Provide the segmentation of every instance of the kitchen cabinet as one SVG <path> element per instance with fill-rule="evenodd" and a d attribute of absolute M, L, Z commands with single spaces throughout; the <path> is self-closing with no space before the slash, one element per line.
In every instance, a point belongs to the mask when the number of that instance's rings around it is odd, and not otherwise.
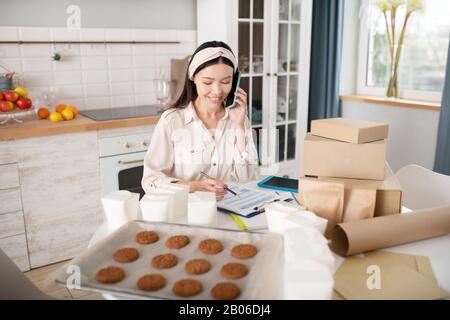
<path fill-rule="evenodd" d="M 128 156 L 144 155 L 151 138 L 152 133 L 159 118 L 151 117 L 124 119 L 122 123 L 104 121 L 96 122 L 82 117 L 74 123 L 67 123 L 75 127 L 60 127 L 37 120 L 12 127 L 16 134 L 0 139 L 0 247 L 23 271 L 72 258 L 85 249 L 92 236 L 98 228 L 103 223 L 101 161 L 111 155 L 118 156 L 123 160 Z M 113 187 L 118 188 L 117 172 L 104 170 L 103 184 L 104 192 L 113 191 L 110 185 L 113 180 Z M 118 151 L 111 153 L 112 149 L 100 147 L 102 140 L 116 141 L 118 137 L 125 139 L 126 143 L 115 146 Z M 142 166 L 142 163 L 134 162 L 121 166 L 121 170 L 136 166 Z M 37 136 L 32 136 L 30 130 L 37 132 Z M 24 138 L 11 138 L 16 135 Z"/>
<path fill-rule="evenodd" d="M 22 210 L 21 195 L 20 188 L 10 188 L 8 189 L 4 189 L 0 190 L 0 201 L 1 205 L 0 210 L 0 214 L 3 214 Z"/>
<path fill-rule="evenodd" d="M 80 252 L 86 247 L 91 236 L 101 224 L 102 220 L 97 134 L 96 130 L 84 132 L 22 139 L 14 140 L 14 146 L 18 160 L 18 169 L 28 249 L 29 259 L 31 268 L 37 267 L 71 258 Z"/>
<path fill-rule="evenodd" d="M 0 214 L 0 247 L 15 263 L 22 271 L 28 271 L 30 268 L 28 257 L 28 252 L 25 231 L 23 211 L 17 211 L 13 212 L 9 212 Z M 0 203 L 3 203 L 2 199 L 0 199 Z M 3 193 L 0 190 L 0 195 Z"/>
<path fill-rule="evenodd" d="M 12 141 L 0 141 L 0 247 L 16 264 L 22 271 L 26 271 L 30 269 L 25 232 L 24 217 L 23 217 L 21 193 L 20 187 L 17 158 L 17 155 Z"/>
<path fill-rule="evenodd" d="M 0 239 L 11 237 L 16 235 L 25 233 L 24 225 L 23 212 L 21 211 L 14 211 L 16 212 L 11 212 L 0 214 Z"/>
<path fill-rule="evenodd" d="M 157 119 L 135 119 L 136 125 L 131 127 L 128 119 L 124 121 L 123 126 L 109 129 L 101 129 L 108 126 L 106 122 L 100 122 L 76 132 L 69 132 L 31 137 L 27 133 L 24 138 L 0 140 L 0 247 L 23 271 L 72 258 L 85 249 L 92 236 L 103 221 L 103 211 L 101 203 L 102 188 L 100 175 L 102 154 L 106 151 L 99 147 L 100 141 L 124 137 L 130 146 L 118 153 L 125 155 L 137 155 L 146 150 Z M 105 172 L 105 176 L 111 176 L 115 172 Z M 32 130 L 25 126 L 23 130 Z M 145 137 L 137 140 L 136 136 Z"/>
<path fill-rule="evenodd" d="M 17 157 L 11 142 L 10 140 L 4 140 L 0 141 L 0 165 L 8 164 L 17 163 Z"/>
<path fill-rule="evenodd" d="M 312 12 L 312 0 L 233 0 L 229 1 L 213 0 L 197 0 L 198 40 L 199 44 L 211 40 L 220 40 L 229 44 L 237 55 L 242 76 L 240 85 L 248 94 L 249 118 L 256 135 L 256 140 L 263 174 L 289 175 L 296 176 L 300 173 L 300 162 L 303 140 L 307 130 L 309 82 Z M 217 12 L 224 16 L 217 18 Z"/>
<path fill-rule="evenodd" d="M 27 245 L 26 237 L 24 233 L 17 235 L 0 239 L 0 246 L 7 256 L 11 258 L 14 263 L 23 271 L 27 271 L 30 270 L 29 260 L 28 256 Z"/>
<path fill-rule="evenodd" d="M 0 165 L 0 189 L 7 189 L 12 188 L 19 187 L 19 180 L 17 163 L 12 163 L 14 164 L 10 164 Z"/>

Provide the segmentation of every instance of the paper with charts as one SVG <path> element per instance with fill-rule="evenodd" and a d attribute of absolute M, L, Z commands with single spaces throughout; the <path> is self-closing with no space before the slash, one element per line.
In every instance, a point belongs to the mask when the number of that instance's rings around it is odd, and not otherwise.
<path fill-rule="evenodd" d="M 270 192 L 260 191 L 255 189 L 244 187 L 236 185 L 229 185 L 228 187 L 239 195 L 239 197 L 232 194 L 233 193 L 228 192 L 222 200 L 217 203 L 218 208 L 227 210 L 242 216 L 246 217 L 253 214 L 257 211 L 263 208 L 267 204 L 276 201 L 283 200 L 286 198 L 274 192 Z"/>

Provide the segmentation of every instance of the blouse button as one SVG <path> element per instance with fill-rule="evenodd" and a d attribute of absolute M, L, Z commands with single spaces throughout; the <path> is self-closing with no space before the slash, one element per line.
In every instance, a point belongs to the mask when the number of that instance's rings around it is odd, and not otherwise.
<path fill-rule="evenodd" d="M 194 150 L 192 148 L 191 153 L 194 153 Z"/>
<path fill-rule="evenodd" d="M 216 166 L 216 163 L 213 163 L 213 166 Z"/>

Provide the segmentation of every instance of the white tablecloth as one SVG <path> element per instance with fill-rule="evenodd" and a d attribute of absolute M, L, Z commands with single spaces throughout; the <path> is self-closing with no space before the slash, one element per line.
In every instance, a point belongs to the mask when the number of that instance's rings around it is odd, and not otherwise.
<path fill-rule="evenodd" d="M 387 248 L 382 250 L 407 254 L 428 256 L 432 265 L 434 271 L 439 285 L 444 289 L 450 292 L 450 235 L 419 241 L 398 246 Z M 218 218 L 218 227 L 227 229 L 238 230 L 239 228 L 234 220 L 227 214 L 220 212 Z M 95 233 L 91 239 L 88 247 L 90 247 L 105 237 L 109 234 L 106 224 L 103 224 Z M 265 224 L 265 217 L 263 213 L 253 218 L 255 227 L 259 229 Z M 274 192 L 269 190 L 257 187 L 255 182 L 246 183 L 246 186 L 269 192 Z M 344 260 L 342 257 L 334 254 L 336 261 L 335 271 L 340 265 Z M 120 298 L 119 296 L 103 295 L 108 299 L 115 299 Z M 184 221 L 177 221 L 180 223 L 187 223 Z M 285 195 L 289 195 L 289 193 L 284 193 Z"/>

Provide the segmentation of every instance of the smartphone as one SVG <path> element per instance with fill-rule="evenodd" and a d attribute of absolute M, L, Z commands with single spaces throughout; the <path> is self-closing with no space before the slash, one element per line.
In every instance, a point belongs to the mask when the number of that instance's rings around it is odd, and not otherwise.
<path fill-rule="evenodd" d="M 238 69 L 233 77 L 232 86 L 230 93 L 227 97 L 225 107 L 228 108 L 234 108 L 236 105 L 236 93 L 239 87 L 240 81 L 240 73 Z"/>

